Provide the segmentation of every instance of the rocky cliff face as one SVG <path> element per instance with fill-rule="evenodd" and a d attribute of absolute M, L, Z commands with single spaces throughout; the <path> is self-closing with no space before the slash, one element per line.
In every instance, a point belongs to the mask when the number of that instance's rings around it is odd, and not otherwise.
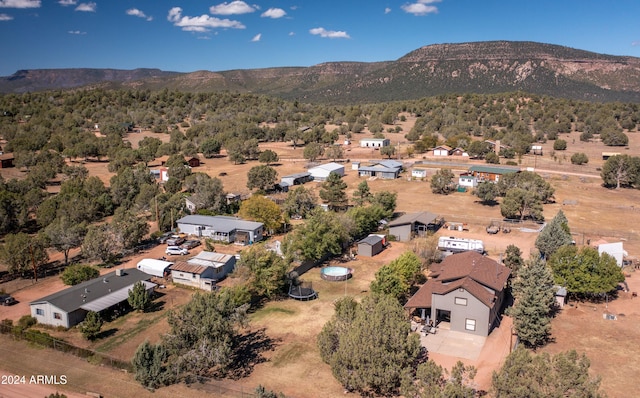
<path fill-rule="evenodd" d="M 530 42 L 493 41 L 472 43 L 428 45 L 411 52 L 395 61 L 370 63 L 352 62 L 331 62 L 308 67 L 272 68 L 215 72 L 201 71 L 186 74 L 149 69 L 127 71 L 107 69 L 73 69 L 20 71 L 10 77 L 0 78 L 0 92 L 20 92 L 77 87 L 100 84 L 106 87 L 129 87 L 155 89 L 165 88 L 192 91 L 231 90 L 279 96 L 284 98 L 326 102 L 372 102 L 411 99 L 449 93 L 492 93 L 518 91 L 576 99 L 640 102 L 640 58 L 604 55 L 555 45 Z"/>

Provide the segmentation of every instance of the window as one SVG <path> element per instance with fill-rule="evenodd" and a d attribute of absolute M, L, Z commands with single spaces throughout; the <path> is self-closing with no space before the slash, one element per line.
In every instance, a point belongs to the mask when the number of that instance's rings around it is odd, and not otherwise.
<path fill-rule="evenodd" d="M 476 330 L 476 320 L 472 319 L 466 319 L 465 324 L 465 330 L 474 331 Z"/>
<path fill-rule="evenodd" d="M 467 305 L 467 298 L 455 297 L 455 299 L 454 301 L 456 305 L 460 305 L 465 306 Z"/>
<path fill-rule="evenodd" d="M 36 315 L 43 316 L 44 316 L 44 311 L 43 309 L 37 308 L 36 311 Z"/>
<path fill-rule="evenodd" d="M 196 278 L 196 274 L 192 274 L 192 278 L 195 279 Z"/>
<path fill-rule="evenodd" d="M 61 314 L 56 312 L 54 312 L 53 315 L 54 315 L 54 319 L 56 319 L 61 320 L 62 318 Z"/>

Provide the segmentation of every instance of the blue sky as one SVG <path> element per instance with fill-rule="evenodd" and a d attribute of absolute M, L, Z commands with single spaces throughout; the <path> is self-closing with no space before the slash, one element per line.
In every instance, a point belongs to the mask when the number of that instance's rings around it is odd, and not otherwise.
<path fill-rule="evenodd" d="M 424 0 L 393 1 L 361 0 L 260 0 L 256 1 L 116 0 L 0 0 L 0 76 L 8 76 L 21 69 L 64 68 L 104 68 L 133 69 L 141 67 L 184 72 L 203 70 L 215 71 L 286 66 L 308 66 L 329 61 L 381 61 L 394 60 L 417 48 L 430 44 L 493 40 L 515 40 L 543 42 L 614 55 L 640 56 L 640 0 L 595 1 L 591 0 Z"/>

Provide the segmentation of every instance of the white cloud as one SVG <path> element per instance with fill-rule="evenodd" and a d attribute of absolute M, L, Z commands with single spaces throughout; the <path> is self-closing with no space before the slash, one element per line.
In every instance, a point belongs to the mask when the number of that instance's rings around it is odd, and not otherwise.
<path fill-rule="evenodd" d="M 281 18 L 286 15 L 286 13 L 283 9 L 277 8 L 269 8 L 268 10 L 261 14 L 261 17 L 266 17 L 276 19 Z"/>
<path fill-rule="evenodd" d="M 178 7 L 173 7 L 169 12 L 167 17 L 168 21 L 172 22 L 174 26 L 181 27 L 183 31 L 207 32 L 214 28 L 228 28 L 243 29 L 246 27 L 240 22 L 227 19 L 221 19 L 209 16 L 204 14 L 200 16 L 194 17 L 182 16 L 182 8 Z"/>
<path fill-rule="evenodd" d="M 87 33 L 85 32 L 84 32 L 77 30 L 75 31 L 68 31 L 69 34 L 76 35 L 84 35 Z"/>
<path fill-rule="evenodd" d="M 435 6 L 429 4 L 440 3 L 440 0 L 418 0 L 416 3 L 406 4 L 400 7 L 406 12 L 414 15 L 421 16 L 433 13 L 437 13 L 439 9 Z"/>
<path fill-rule="evenodd" d="M 261 39 L 261 33 L 260 33 L 256 35 L 251 39 L 251 42 L 259 42 Z"/>
<path fill-rule="evenodd" d="M 290 31 L 288 35 L 291 36 L 295 36 L 295 32 L 291 31 L 291 33 Z"/>
<path fill-rule="evenodd" d="M 236 0 L 229 3 L 225 2 L 215 6 L 211 6 L 209 10 L 211 14 L 218 15 L 232 15 L 250 13 L 255 11 L 257 9 L 240 0 Z"/>
<path fill-rule="evenodd" d="M 634 41 L 630 44 L 633 46 L 640 46 L 640 41 Z"/>
<path fill-rule="evenodd" d="M 387 14 L 388 14 L 392 11 L 391 8 L 387 7 L 386 9 L 385 7 L 384 13 Z"/>
<path fill-rule="evenodd" d="M 323 28 L 324 27 L 320 27 L 318 28 L 314 28 L 309 31 L 312 35 L 319 35 L 320 37 L 327 38 L 350 38 L 350 36 L 344 31 L 329 31 Z"/>
<path fill-rule="evenodd" d="M 59 0 L 58 3 L 63 6 L 68 6 L 77 4 L 77 0 Z"/>
<path fill-rule="evenodd" d="M 0 8 L 17 8 L 21 9 L 28 8 L 39 8 L 41 5 L 41 0 L 0 0 Z"/>
<path fill-rule="evenodd" d="M 147 20 L 148 21 L 152 21 L 154 17 L 148 16 L 142 11 L 138 9 L 134 8 L 133 8 L 131 9 L 126 10 L 126 13 L 127 15 L 139 17 Z"/>
<path fill-rule="evenodd" d="M 0 21 L 9 21 L 15 19 L 12 16 L 8 15 L 9 14 L 0 13 Z"/>
<path fill-rule="evenodd" d="M 90 12 L 95 12 L 97 8 L 97 4 L 94 2 L 91 2 L 87 3 L 82 3 L 78 5 L 75 9 L 75 11 Z"/>

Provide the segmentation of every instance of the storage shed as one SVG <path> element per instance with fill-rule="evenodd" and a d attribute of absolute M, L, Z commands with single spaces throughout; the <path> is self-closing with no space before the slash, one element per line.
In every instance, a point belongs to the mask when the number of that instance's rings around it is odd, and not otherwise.
<path fill-rule="evenodd" d="M 434 232 L 438 230 L 443 225 L 443 220 L 436 215 L 428 212 L 422 212 L 418 213 L 409 213 L 403 215 L 389 223 L 389 235 L 394 235 L 398 241 L 409 241 L 415 235 L 422 236 L 429 231 Z"/>
<path fill-rule="evenodd" d="M 174 263 L 166 261 L 155 259 L 146 258 L 137 263 L 137 269 L 145 273 L 156 277 L 163 278 L 168 276 L 169 271 L 169 267 Z"/>
<path fill-rule="evenodd" d="M 333 162 L 324 164 L 308 169 L 308 171 L 312 176 L 314 181 L 325 181 L 331 173 L 335 173 L 342 177 L 345 173 L 345 169 L 343 165 Z"/>
<path fill-rule="evenodd" d="M 358 255 L 363 256 L 372 257 L 379 253 L 383 250 L 384 246 L 384 238 L 378 235 L 370 235 L 363 239 L 358 242 Z"/>

